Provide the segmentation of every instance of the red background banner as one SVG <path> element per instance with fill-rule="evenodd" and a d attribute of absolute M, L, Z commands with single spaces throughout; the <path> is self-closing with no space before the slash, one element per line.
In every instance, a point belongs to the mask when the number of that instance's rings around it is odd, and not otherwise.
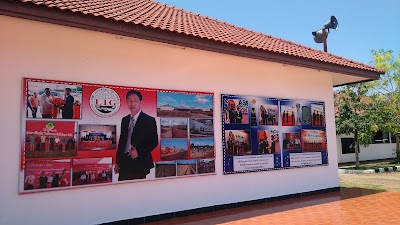
<path fill-rule="evenodd" d="M 32 135 L 36 135 L 41 136 L 43 135 L 48 136 L 58 136 L 72 138 L 74 137 L 75 127 L 75 122 L 63 121 L 27 121 L 26 124 L 26 136 L 29 137 Z"/>

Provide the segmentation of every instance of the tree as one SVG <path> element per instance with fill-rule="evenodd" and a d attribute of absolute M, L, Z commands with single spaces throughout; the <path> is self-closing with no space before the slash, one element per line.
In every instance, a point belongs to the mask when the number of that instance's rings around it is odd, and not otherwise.
<path fill-rule="evenodd" d="M 359 167 L 359 154 L 360 152 L 359 145 L 366 147 L 371 143 L 373 135 L 377 132 L 378 128 L 377 122 L 380 121 L 379 118 L 376 105 L 371 100 L 369 95 L 370 83 L 358 83 L 356 84 L 347 85 L 336 91 L 335 90 L 334 96 L 335 100 L 334 103 L 337 110 L 336 121 L 336 130 L 338 135 L 344 134 L 349 135 L 354 135 L 355 157 L 356 155 L 356 167 Z"/>
<path fill-rule="evenodd" d="M 393 50 L 384 50 L 382 49 L 377 51 L 373 50 L 371 52 L 373 60 L 372 62 L 376 67 L 385 71 L 385 74 L 381 76 L 380 80 L 372 82 L 372 86 L 374 91 L 373 99 L 376 103 L 380 105 L 380 110 L 382 118 L 382 123 L 379 124 L 379 128 L 384 131 L 394 134 L 396 139 L 396 161 L 400 163 L 400 139 L 399 135 L 400 131 L 400 52 L 396 60 L 393 54 Z"/>

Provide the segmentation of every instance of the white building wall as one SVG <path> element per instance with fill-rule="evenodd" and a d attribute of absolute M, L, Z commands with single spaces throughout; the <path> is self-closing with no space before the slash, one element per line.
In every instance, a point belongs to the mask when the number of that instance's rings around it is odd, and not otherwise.
<path fill-rule="evenodd" d="M 394 152 L 395 147 L 395 143 L 381 143 L 379 144 L 372 144 L 367 147 L 360 146 L 360 152 L 359 157 L 360 161 L 375 160 L 392 158 L 395 157 Z M 341 135 L 336 137 L 337 141 L 337 147 L 338 163 L 356 162 L 355 161 L 355 153 L 352 153 L 342 154 L 342 151 L 341 138 L 351 138 L 354 136 L 346 135 Z"/>
<path fill-rule="evenodd" d="M 1 149 L 0 168 L 2 172 L 0 198 L 0 224 L 94 224 L 215 205 L 316 190 L 340 186 L 338 182 L 336 140 L 333 109 L 332 80 L 332 73 L 304 68 L 169 45 L 85 30 L 8 17 L 0 15 L 0 58 L 2 109 L 0 120 L 3 128 L 0 132 Z M 215 114 L 214 119 L 217 175 L 141 182 L 29 194 L 18 195 L 18 172 L 20 164 L 22 81 L 24 77 L 155 88 L 211 92 L 215 93 Z M 326 102 L 327 136 L 330 166 L 304 168 L 229 175 L 223 175 L 222 157 L 221 122 L 221 93 L 318 100 Z"/>
<path fill-rule="evenodd" d="M 198 130 L 200 130 L 202 127 L 203 129 L 206 128 L 206 125 L 200 122 L 193 120 L 190 122 L 191 126 L 192 124 L 191 129 Z"/>

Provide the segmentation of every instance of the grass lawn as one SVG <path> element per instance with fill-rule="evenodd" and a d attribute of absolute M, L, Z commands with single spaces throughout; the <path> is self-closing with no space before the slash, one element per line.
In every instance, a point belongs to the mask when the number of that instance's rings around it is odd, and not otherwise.
<path fill-rule="evenodd" d="M 359 170 L 363 170 L 374 169 L 387 167 L 400 166 L 400 163 L 388 162 L 381 162 L 377 163 L 373 163 L 360 165 L 361 166 L 357 168 L 354 166 L 344 166 L 338 168 L 342 169 Z"/>
<path fill-rule="evenodd" d="M 393 191 L 400 192 L 400 172 L 392 172 L 388 173 L 384 173 L 364 174 L 339 174 L 340 187 L 353 188 L 360 188 L 376 190 L 385 191 Z"/>

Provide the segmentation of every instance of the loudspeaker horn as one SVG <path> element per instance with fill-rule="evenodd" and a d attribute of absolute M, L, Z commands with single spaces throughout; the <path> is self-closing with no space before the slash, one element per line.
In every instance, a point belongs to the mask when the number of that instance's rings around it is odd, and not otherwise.
<path fill-rule="evenodd" d="M 331 16 L 330 20 L 324 24 L 324 29 L 335 29 L 335 30 L 337 29 L 339 25 L 337 20 L 335 16 Z"/>

